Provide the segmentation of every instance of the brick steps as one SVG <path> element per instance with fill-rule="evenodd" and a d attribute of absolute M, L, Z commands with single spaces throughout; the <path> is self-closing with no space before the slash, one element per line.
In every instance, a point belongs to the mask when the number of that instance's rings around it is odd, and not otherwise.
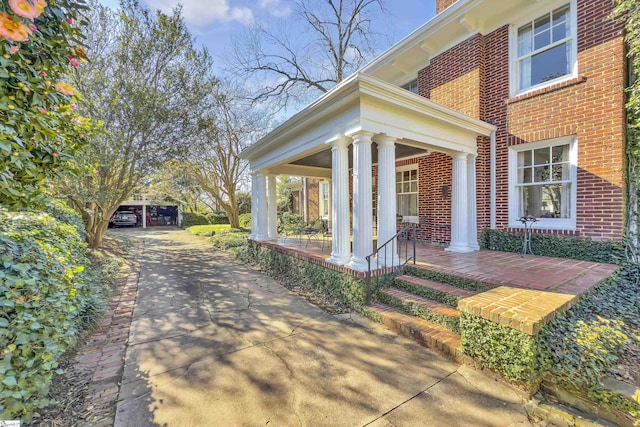
<path fill-rule="evenodd" d="M 402 275 L 395 278 L 394 282 L 395 286 L 403 289 L 408 292 L 452 306 L 456 307 L 459 299 L 465 298 L 479 293 L 479 291 L 473 291 L 456 287 L 454 286 L 417 277 L 408 275 Z"/>
<path fill-rule="evenodd" d="M 378 320 L 388 328 L 402 335 L 413 339 L 423 346 L 439 352 L 458 362 L 462 354 L 461 350 L 460 335 L 434 323 L 425 320 L 405 313 L 396 308 L 387 305 L 382 303 L 375 302 L 366 308 L 370 313 L 374 319 Z"/>
<path fill-rule="evenodd" d="M 454 332 L 459 333 L 459 315 L 458 310 L 450 306 L 406 291 L 398 288 L 393 287 L 384 290 L 379 295 L 378 299 L 384 304 L 395 307 L 407 313 L 439 325 L 444 327 Z"/>

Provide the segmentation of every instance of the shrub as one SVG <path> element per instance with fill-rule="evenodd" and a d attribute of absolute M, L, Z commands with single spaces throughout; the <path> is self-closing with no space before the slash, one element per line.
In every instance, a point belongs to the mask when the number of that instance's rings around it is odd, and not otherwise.
<path fill-rule="evenodd" d="M 568 258 L 594 262 L 619 263 L 624 257 L 624 243 L 615 241 L 596 241 L 571 237 L 562 237 L 532 234 L 532 251 L 537 255 L 564 258 Z M 498 230 L 484 229 L 481 235 L 480 240 L 481 248 L 507 252 L 518 252 L 522 250 L 523 239 L 521 235 Z"/>
<path fill-rule="evenodd" d="M 609 375 L 611 370 L 625 354 L 627 340 L 640 338 L 640 265 L 626 265 L 618 273 L 599 286 L 569 311 L 553 320 L 540 334 L 540 364 L 543 370 L 553 376 L 553 381 L 570 390 L 583 391 L 595 402 L 613 407 L 636 416 L 640 416 L 640 404 L 614 396 L 600 386 L 600 380 Z"/>
<path fill-rule="evenodd" d="M 58 221 L 48 214 L 26 213 L 12 213 L 0 208 L 0 313 L 0 347 L 2 354 L 0 361 L 0 413 L 6 416 L 29 419 L 34 408 L 42 407 L 48 403 L 42 396 L 46 395 L 59 358 L 66 348 L 74 344 L 80 315 L 79 309 L 88 298 L 89 292 L 84 270 L 89 260 L 85 257 L 86 246 L 76 229 L 70 225 Z"/>
<path fill-rule="evenodd" d="M 229 224 L 229 220 L 226 214 L 222 214 L 212 213 L 214 214 L 210 214 L 206 215 L 207 219 L 209 220 L 209 224 Z"/>
<path fill-rule="evenodd" d="M 86 235 L 86 231 L 84 221 L 78 212 L 69 206 L 64 201 L 52 199 L 47 205 L 45 209 L 46 212 L 56 219 L 66 224 L 73 226 L 81 237 L 84 239 Z"/>
<path fill-rule="evenodd" d="M 210 238 L 210 241 L 217 247 L 224 250 L 240 247 L 246 244 L 248 239 L 249 235 L 246 231 L 237 229 L 230 229 L 228 230 L 223 230 L 218 233 Z"/>
<path fill-rule="evenodd" d="M 206 215 L 198 213 L 183 213 L 183 218 L 182 227 L 187 228 L 196 225 L 209 225 L 210 222 Z"/>
<path fill-rule="evenodd" d="M 87 298 L 80 304 L 78 317 L 80 329 L 84 330 L 88 330 L 95 326 L 104 313 L 109 303 L 109 300 L 115 288 L 117 281 L 117 273 L 124 262 L 122 259 L 114 256 L 104 257 L 93 257 L 87 272 L 87 283 L 90 288 Z"/>
<path fill-rule="evenodd" d="M 239 226 L 244 229 L 250 230 L 252 225 L 252 218 L 251 213 L 244 213 L 246 214 L 241 214 L 239 217 Z"/>

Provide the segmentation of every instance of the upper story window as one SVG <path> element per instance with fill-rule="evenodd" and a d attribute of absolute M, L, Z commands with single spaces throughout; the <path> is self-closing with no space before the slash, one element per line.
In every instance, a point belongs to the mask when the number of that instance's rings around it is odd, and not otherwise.
<path fill-rule="evenodd" d="M 565 4 L 532 20 L 516 27 L 514 35 L 512 32 L 513 53 L 514 61 L 513 65 L 512 84 L 514 94 L 537 88 L 573 75 L 576 68 L 576 32 L 574 14 L 574 8 L 572 4 Z"/>
<path fill-rule="evenodd" d="M 401 86 L 403 89 L 407 90 L 416 94 L 418 94 L 418 82 L 417 78 Z"/>

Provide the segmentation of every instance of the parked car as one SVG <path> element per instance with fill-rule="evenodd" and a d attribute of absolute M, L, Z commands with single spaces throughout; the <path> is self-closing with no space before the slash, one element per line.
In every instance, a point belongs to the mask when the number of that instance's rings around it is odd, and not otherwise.
<path fill-rule="evenodd" d="M 136 214 L 132 211 L 120 211 L 115 213 L 111 221 L 110 222 L 115 226 L 136 226 L 137 222 L 136 218 Z"/>

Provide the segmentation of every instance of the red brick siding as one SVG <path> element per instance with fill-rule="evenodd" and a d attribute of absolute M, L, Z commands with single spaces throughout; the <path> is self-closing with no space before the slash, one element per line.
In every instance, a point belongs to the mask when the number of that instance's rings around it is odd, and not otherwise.
<path fill-rule="evenodd" d="M 307 209 L 308 221 L 313 221 L 319 217 L 319 184 L 320 180 L 313 178 L 307 178 L 306 182 L 307 182 L 306 190 L 307 192 Z"/>
<path fill-rule="evenodd" d="M 503 229 L 508 228 L 508 149 L 510 145 L 572 135 L 578 139 L 578 168 L 577 231 L 572 234 L 600 239 L 621 239 L 624 228 L 624 97 L 625 59 L 620 27 L 608 18 L 613 3 L 607 0 L 578 0 L 578 53 L 579 77 L 568 82 L 518 97 L 509 99 L 508 26 L 502 27 L 483 37 L 477 34 L 431 60 L 430 65 L 418 73 L 419 93 L 439 103 L 474 117 L 479 117 L 496 125 L 497 159 L 497 226 Z M 434 172 L 420 172 L 421 190 L 421 210 L 431 223 L 425 232 L 433 242 L 448 235 L 435 229 L 449 214 L 441 210 L 442 201 L 435 198 L 434 187 L 444 185 L 444 173 L 450 186 L 450 158 L 443 155 L 431 155 L 426 158 L 443 160 L 441 166 L 429 164 Z M 478 224 L 480 230 L 489 225 L 490 202 L 489 197 L 490 150 L 488 139 L 479 139 L 477 167 Z M 435 180 L 422 186 L 423 179 L 431 179 L 435 174 Z M 437 203 L 438 207 L 427 207 L 431 203 Z"/>
<path fill-rule="evenodd" d="M 457 2 L 457 0 L 436 0 L 436 13 L 438 14 L 440 13 L 453 4 Z"/>

